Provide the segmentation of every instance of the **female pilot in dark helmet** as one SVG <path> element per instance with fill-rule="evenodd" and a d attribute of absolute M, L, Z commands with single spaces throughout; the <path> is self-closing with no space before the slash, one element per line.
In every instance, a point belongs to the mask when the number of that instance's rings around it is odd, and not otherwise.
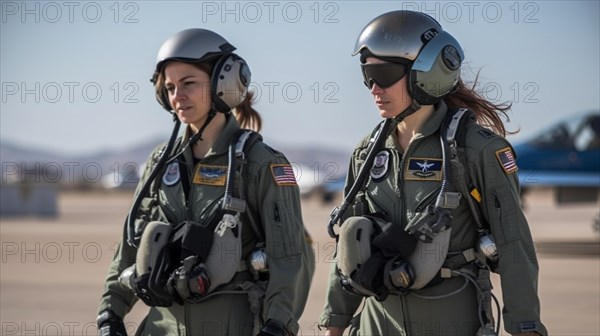
<path fill-rule="evenodd" d="M 528 225 L 521 209 L 515 156 L 511 146 L 504 138 L 506 132 L 500 117 L 505 116 L 509 106 L 492 104 L 466 86 L 460 78 L 460 69 L 464 56 L 459 43 L 433 19 L 425 14 L 409 11 L 392 11 L 374 19 L 361 31 L 353 55 L 359 55 L 364 80 L 384 121 L 357 146 L 352 156 L 345 192 L 345 202 L 331 214 L 330 234 L 338 237 L 337 262 L 331 271 L 328 291 L 320 325 L 326 327 L 328 336 L 340 335 L 352 323 L 351 334 L 374 335 L 497 335 L 499 326 L 498 309 L 493 310 L 495 299 L 491 292 L 490 271 L 500 274 L 504 306 L 502 316 L 506 332 L 517 335 L 548 334 L 540 318 L 540 304 L 537 292 L 538 265 Z M 354 316 L 361 303 L 365 304 L 360 314 Z"/>
<path fill-rule="evenodd" d="M 123 238 L 109 269 L 99 309 L 98 325 L 102 335 L 125 335 L 123 319 L 139 298 L 151 308 L 137 331 L 138 335 L 292 335 L 298 332 L 298 321 L 306 303 L 315 261 L 302 223 L 298 188 L 290 165 L 284 155 L 264 144 L 258 134 L 240 128 L 248 127 L 260 130 L 261 118 L 251 106 L 251 95 L 247 90 L 250 80 L 250 72 L 244 60 L 232 52 L 236 49 L 220 35 L 205 29 L 187 29 L 166 40 L 159 51 L 153 80 L 158 102 L 173 115 L 176 125 L 169 143 L 159 147 L 150 155 L 136 194 L 136 198 L 125 225 Z M 185 134 L 177 139 L 177 130 L 180 123 L 187 124 Z"/>

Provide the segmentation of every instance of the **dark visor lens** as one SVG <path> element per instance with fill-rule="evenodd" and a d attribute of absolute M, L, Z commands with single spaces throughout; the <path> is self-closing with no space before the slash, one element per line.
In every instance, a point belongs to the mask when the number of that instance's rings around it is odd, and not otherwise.
<path fill-rule="evenodd" d="M 407 66 L 403 64 L 393 63 L 377 63 L 375 64 L 361 64 L 362 71 L 365 85 L 370 89 L 375 84 L 384 89 L 390 87 L 405 76 L 407 72 Z"/>

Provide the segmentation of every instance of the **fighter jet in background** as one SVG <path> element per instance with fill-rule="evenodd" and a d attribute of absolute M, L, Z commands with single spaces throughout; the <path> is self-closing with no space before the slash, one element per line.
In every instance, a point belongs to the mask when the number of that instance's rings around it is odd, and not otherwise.
<path fill-rule="evenodd" d="M 519 179 L 523 193 L 527 193 L 530 188 L 543 187 L 553 188 L 556 204 L 561 205 L 583 203 L 597 203 L 600 197 L 600 110 L 574 117 L 570 117 L 552 125 L 530 140 L 514 146 L 517 157 Z M 598 215 L 594 220 L 594 228 L 598 231 L 600 224 Z"/>

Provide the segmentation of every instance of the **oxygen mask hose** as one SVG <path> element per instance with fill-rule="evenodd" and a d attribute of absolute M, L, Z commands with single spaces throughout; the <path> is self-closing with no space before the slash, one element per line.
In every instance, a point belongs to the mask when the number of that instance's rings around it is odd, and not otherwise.
<path fill-rule="evenodd" d="M 217 113 L 213 106 L 206 119 L 203 125 L 198 132 L 192 135 L 185 146 L 168 160 L 167 165 L 174 161 L 186 151 L 188 147 L 192 147 L 199 141 L 203 140 L 202 136 L 205 130 L 216 115 Z"/>
<path fill-rule="evenodd" d="M 384 146 L 386 140 L 399 123 L 408 116 L 420 109 L 421 105 L 413 99 L 412 105 L 393 118 L 387 118 L 381 123 L 377 132 L 370 140 L 367 150 L 367 156 L 353 185 L 340 206 L 333 209 L 330 215 L 330 221 L 327 228 L 330 237 L 337 239 L 337 235 L 334 230 L 333 227 L 340 219 L 354 200 L 359 191 L 364 187 L 368 175 L 373 165 L 375 157 Z"/>
<path fill-rule="evenodd" d="M 135 219 L 143 198 L 147 195 L 152 182 L 156 179 L 159 172 L 167 163 L 171 163 L 184 153 L 187 148 L 193 146 L 198 140 L 202 141 L 202 136 L 205 130 L 216 115 L 217 111 L 213 105 L 208 115 L 206 120 L 200 130 L 191 137 L 190 138 L 186 146 L 176 154 L 171 157 L 169 155 L 172 151 L 178 135 L 181 122 L 175 115 L 173 115 L 175 124 L 173 130 L 166 148 L 162 151 L 159 159 L 153 170 L 143 185 L 134 202 L 126 220 L 127 228 L 127 240 L 129 245 L 133 247 L 138 247 L 140 239 L 135 237 Z"/>
<path fill-rule="evenodd" d="M 181 122 L 176 118 L 173 130 L 168 143 L 161 153 L 158 161 L 139 192 L 129 212 L 126 220 L 127 230 L 127 241 L 130 246 L 138 248 L 140 238 L 135 236 L 135 219 L 143 198 L 147 195 L 150 187 L 152 183 L 156 178 L 159 172 L 165 165 L 174 146 L 179 130 Z"/>
<path fill-rule="evenodd" d="M 373 141 L 369 143 L 370 150 L 368 150 L 367 156 L 355 181 L 340 207 L 335 207 L 330 215 L 330 221 L 327 228 L 330 237 L 337 239 L 337 234 L 334 232 L 333 227 L 340 219 L 347 209 L 350 206 L 357 194 L 364 185 L 367 176 L 373 164 L 376 155 L 385 143 L 385 141 L 397 123 L 394 119 L 388 118 L 381 123 Z"/>

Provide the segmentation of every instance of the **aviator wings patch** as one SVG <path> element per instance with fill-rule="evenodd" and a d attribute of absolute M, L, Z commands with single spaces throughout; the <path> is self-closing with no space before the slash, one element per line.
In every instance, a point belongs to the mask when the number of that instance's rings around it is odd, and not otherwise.
<path fill-rule="evenodd" d="M 406 180 L 433 181 L 441 181 L 442 177 L 442 170 L 443 160 L 434 158 L 410 158 L 409 162 L 405 171 L 404 178 Z"/>
<path fill-rule="evenodd" d="M 193 183 L 197 184 L 217 186 L 224 186 L 226 181 L 227 170 L 227 166 L 208 165 L 198 164 L 194 175 Z"/>

